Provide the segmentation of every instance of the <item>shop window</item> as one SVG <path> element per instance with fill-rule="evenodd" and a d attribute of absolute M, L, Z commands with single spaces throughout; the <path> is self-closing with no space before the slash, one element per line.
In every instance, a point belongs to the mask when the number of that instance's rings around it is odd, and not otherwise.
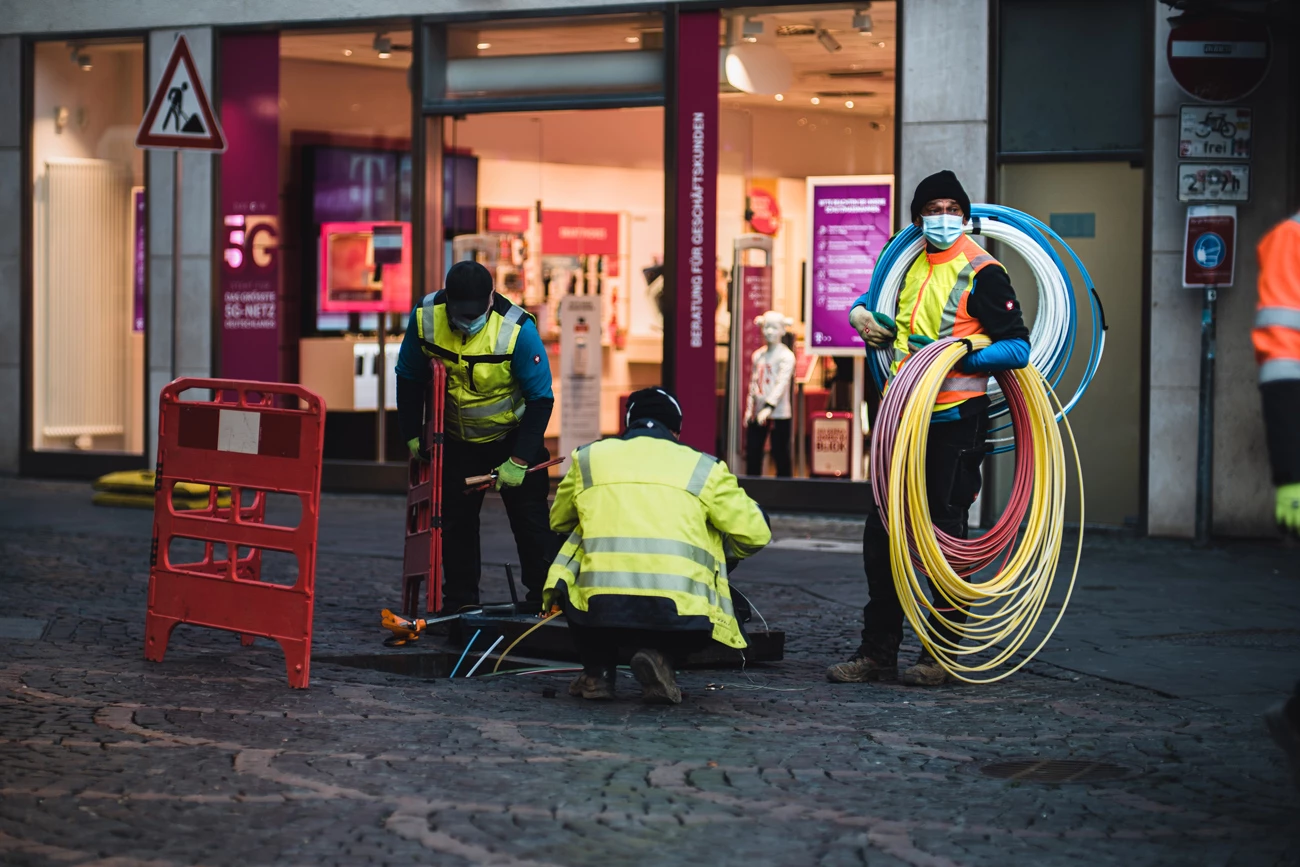
<path fill-rule="evenodd" d="M 144 53 L 141 41 L 101 42 L 85 45 L 60 41 L 40 43 L 34 47 L 32 154 L 33 201 L 32 300 L 32 449 L 142 453 L 144 448 L 145 214 L 143 157 L 133 142 L 143 109 Z"/>
<path fill-rule="evenodd" d="M 426 97 L 431 105 L 481 100 L 542 97 L 552 99 L 581 95 L 588 98 L 604 95 L 616 101 L 639 97 L 652 102 L 662 99 L 664 58 L 662 15 L 630 14 L 563 19 L 479 22 L 471 24 L 429 28 L 431 52 L 430 83 Z"/>
<path fill-rule="evenodd" d="M 755 475 L 851 477 L 848 448 L 825 454 L 814 449 L 814 423 L 830 432 L 818 440 L 829 442 L 843 429 L 845 443 L 852 406 L 852 349 L 842 356 L 808 353 L 809 313 L 817 300 L 819 315 L 828 315 L 829 303 L 866 290 L 871 267 L 849 267 L 838 261 L 814 274 L 815 245 L 808 210 L 810 178 L 837 177 L 849 185 L 887 189 L 894 164 L 897 7 L 892 1 L 867 4 L 723 10 L 719 37 L 721 56 L 717 246 L 719 304 L 715 320 L 719 398 L 719 451 L 738 472 Z M 770 390 L 768 363 L 792 350 L 796 363 L 791 380 L 780 384 L 778 408 L 764 425 L 757 425 L 757 406 L 748 399 L 751 387 Z M 786 330 L 781 349 L 770 349 L 757 318 L 770 310 Z M 875 253 L 890 233 L 892 207 L 880 206 L 883 222 Z M 839 295 L 832 299 L 822 290 L 830 279 Z"/>
<path fill-rule="evenodd" d="M 1137 0 L 1002 0 L 999 47 L 999 149 L 1002 154 L 1116 153 L 1124 157 L 1139 156 L 1143 149 L 1142 64 L 1147 55 L 1143 45 L 1143 19 L 1147 6 Z"/>

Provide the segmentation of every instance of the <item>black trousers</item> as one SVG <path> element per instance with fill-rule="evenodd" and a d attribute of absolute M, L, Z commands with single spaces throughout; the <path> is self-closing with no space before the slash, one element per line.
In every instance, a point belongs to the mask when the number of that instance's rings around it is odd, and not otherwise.
<path fill-rule="evenodd" d="M 479 516 L 486 491 L 465 494 L 465 477 L 490 473 L 511 456 L 515 443 L 514 433 L 492 443 L 470 443 L 448 437 L 445 442 L 442 504 L 443 532 L 443 611 L 450 613 L 464 606 L 478 604 L 481 561 Z M 563 537 L 551 531 L 549 523 L 548 479 L 544 470 L 526 475 L 523 485 L 515 488 L 503 488 L 501 493 L 514 538 L 528 600 L 540 605 L 547 572 L 563 541 Z M 540 455 L 526 456 L 533 465 L 548 460 L 549 452 L 543 448 Z M 506 560 L 505 552 L 496 551 L 493 556 Z"/>
<path fill-rule="evenodd" d="M 968 511 L 981 487 L 981 464 L 987 452 L 988 415 L 982 411 L 969 418 L 931 424 L 926 455 L 927 500 L 935 526 L 954 537 L 968 538 Z M 863 542 L 864 569 L 868 583 L 869 601 L 864 608 L 862 638 L 859 655 L 868 656 L 881 665 L 895 665 L 902 638 L 904 615 L 893 580 L 887 532 L 873 501 L 866 520 Z M 945 611 L 943 621 L 931 614 L 930 623 L 955 642 L 955 633 L 943 629 L 945 621 L 964 624 L 967 615 L 961 610 Z M 945 607 L 941 598 L 935 607 Z"/>
<path fill-rule="evenodd" d="M 768 425 L 762 425 L 752 422 L 746 426 L 746 474 L 752 476 L 761 476 L 763 472 L 763 460 L 764 446 L 770 427 L 771 433 L 771 452 L 776 468 L 776 477 L 789 478 L 792 474 L 791 447 L 792 419 L 770 419 Z"/>
<path fill-rule="evenodd" d="M 634 652 L 643 649 L 656 649 L 665 655 L 674 667 L 680 667 L 689 656 L 706 648 L 713 640 L 710 632 L 701 630 L 670 631 L 578 626 L 570 621 L 568 628 L 577 648 L 580 662 L 588 673 L 608 673 L 617 666 L 620 649 L 628 649 Z"/>

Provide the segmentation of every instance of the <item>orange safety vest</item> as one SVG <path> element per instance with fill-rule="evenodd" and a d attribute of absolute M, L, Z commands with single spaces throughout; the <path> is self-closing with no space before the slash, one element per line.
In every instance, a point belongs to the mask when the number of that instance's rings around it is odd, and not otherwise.
<path fill-rule="evenodd" d="M 963 234 L 950 248 L 934 253 L 925 252 L 908 271 L 900 292 L 891 379 L 910 356 L 909 336 L 919 334 L 936 340 L 947 337 L 961 338 L 984 333 L 980 322 L 968 312 L 967 306 L 976 273 L 991 265 L 1002 267 L 997 260 L 985 251 L 968 235 Z M 988 374 L 967 374 L 953 369 L 945 379 L 937 396 L 934 410 L 939 411 L 953 407 L 968 399 L 987 394 Z"/>
<path fill-rule="evenodd" d="M 1257 315 L 1253 335 L 1260 384 L 1277 381 L 1300 379 L 1300 212 L 1268 231 L 1258 245 L 1257 252 L 1259 266 Z"/>

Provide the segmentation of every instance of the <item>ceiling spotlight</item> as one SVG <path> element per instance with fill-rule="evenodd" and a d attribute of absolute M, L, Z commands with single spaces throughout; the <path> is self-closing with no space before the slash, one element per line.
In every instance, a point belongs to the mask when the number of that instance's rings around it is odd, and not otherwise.
<path fill-rule="evenodd" d="M 93 68 L 90 56 L 82 52 L 82 47 L 77 45 L 72 45 L 70 48 L 70 55 L 71 61 L 83 71 L 88 72 Z"/>
<path fill-rule="evenodd" d="M 352 57 L 353 53 L 352 49 L 344 49 L 342 54 L 346 57 Z"/>
<path fill-rule="evenodd" d="M 852 26 L 863 36 L 872 36 L 873 24 L 872 18 L 869 13 L 870 3 L 864 8 L 854 11 Z"/>
<path fill-rule="evenodd" d="M 487 50 L 491 48 L 491 43 L 487 42 L 481 42 L 477 44 L 477 50 Z"/>
<path fill-rule="evenodd" d="M 811 103 L 814 105 L 819 105 L 820 103 L 820 98 L 815 96 L 811 98 Z"/>
<path fill-rule="evenodd" d="M 826 51 L 833 54 L 841 50 L 842 46 L 833 36 L 829 31 L 819 27 L 816 31 L 816 35 L 817 39 Z"/>
<path fill-rule="evenodd" d="M 380 59 L 390 59 L 392 50 L 392 43 L 390 38 L 383 34 L 376 34 L 373 43 L 373 47 Z"/>
<path fill-rule="evenodd" d="M 851 100 L 846 100 L 845 105 L 846 108 L 850 109 L 854 108 L 854 102 Z"/>
<path fill-rule="evenodd" d="M 745 42 L 756 42 L 758 37 L 764 32 L 764 22 L 746 17 L 743 23 L 742 28 L 742 36 Z"/>
<path fill-rule="evenodd" d="M 784 100 L 784 95 L 780 93 L 776 94 L 775 95 L 775 100 L 779 102 Z"/>
<path fill-rule="evenodd" d="M 641 41 L 639 36 L 629 36 L 624 38 L 624 41 L 629 44 L 637 44 Z"/>

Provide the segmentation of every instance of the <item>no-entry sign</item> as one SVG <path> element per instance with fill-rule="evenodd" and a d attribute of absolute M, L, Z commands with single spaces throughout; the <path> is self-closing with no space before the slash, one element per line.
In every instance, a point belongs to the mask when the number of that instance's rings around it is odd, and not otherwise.
<path fill-rule="evenodd" d="M 1188 207 L 1184 251 L 1183 284 L 1184 288 L 1229 287 L 1233 281 L 1237 217 L 1237 207 L 1225 205 L 1204 205 Z"/>
<path fill-rule="evenodd" d="M 1262 23 L 1232 17 L 1206 17 L 1178 23 L 1172 30 L 1167 41 L 1167 60 L 1174 79 L 1187 94 L 1207 102 L 1226 102 L 1240 99 L 1254 90 L 1264 78 L 1270 62 L 1270 41 L 1267 26 Z"/>

